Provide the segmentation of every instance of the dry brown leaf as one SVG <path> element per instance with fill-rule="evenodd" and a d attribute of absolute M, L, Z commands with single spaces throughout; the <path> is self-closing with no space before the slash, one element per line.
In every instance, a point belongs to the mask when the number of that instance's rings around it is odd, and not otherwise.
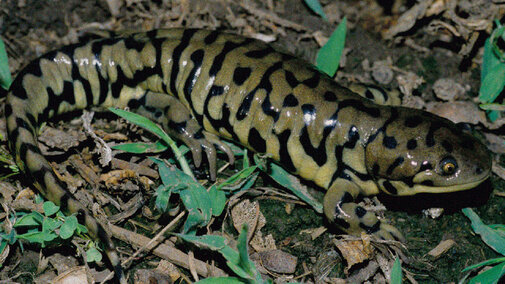
<path fill-rule="evenodd" d="M 437 258 L 439 257 L 450 249 L 456 244 L 454 240 L 450 239 L 442 241 L 437 245 L 437 246 L 428 252 L 428 255 Z"/>
<path fill-rule="evenodd" d="M 359 263 L 363 263 L 364 261 L 369 260 L 373 256 L 374 250 L 368 238 L 365 237 L 360 240 L 335 240 L 334 242 L 337 247 L 346 261 L 348 266 L 345 269 L 346 273 L 352 266 Z"/>

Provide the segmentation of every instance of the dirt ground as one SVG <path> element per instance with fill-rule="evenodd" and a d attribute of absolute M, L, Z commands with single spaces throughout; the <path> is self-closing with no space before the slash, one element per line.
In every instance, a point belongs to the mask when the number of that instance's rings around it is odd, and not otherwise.
<path fill-rule="evenodd" d="M 345 85 L 352 82 L 374 84 L 401 92 L 406 106 L 426 109 L 458 122 L 469 122 L 495 154 L 496 168 L 490 182 L 474 191 L 439 196 L 415 196 L 411 198 L 397 198 L 381 195 L 378 199 L 389 209 L 381 213 L 407 237 L 406 249 L 376 245 L 372 256 L 348 269 L 349 260 L 335 244 L 337 236 L 332 230 L 325 231 L 313 240 L 311 234 L 327 225 L 321 216 L 308 206 L 279 195 L 259 194 L 264 186 L 280 192 L 273 182 L 264 177 L 256 187 L 260 189 L 239 198 L 258 200 L 261 212 L 266 218 L 263 235 L 272 234 L 278 249 L 298 258 L 295 272 L 291 274 L 267 273 L 268 277 L 280 282 L 293 280 L 311 283 L 340 283 L 347 278 L 356 281 L 382 282 L 393 259 L 391 252 L 400 253 L 406 281 L 422 283 L 455 283 L 467 275 L 460 270 L 470 265 L 498 256 L 473 233 L 469 221 L 459 209 L 468 206 L 476 206 L 476 212 L 486 224 L 505 224 L 504 133 L 503 119 L 493 124 L 487 120 L 483 111 L 478 109 L 475 98 L 479 92 L 483 45 L 493 28 L 493 19 L 503 20 L 505 6 L 495 1 L 417 1 L 360 0 L 356 1 L 320 1 L 328 18 L 327 22 L 309 9 L 302 0 L 255 1 L 205 0 L 156 1 L 136 0 L 83 1 L 78 0 L 1 0 L 0 5 L 0 31 L 8 52 L 10 69 L 14 77 L 27 63 L 48 51 L 89 38 L 89 34 L 99 30 L 148 30 L 160 28 L 185 27 L 216 29 L 269 41 L 278 48 L 314 63 L 318 50 L 345 16 L 348 22 L 344 55 L 335 79 Z M 158 214 L 154 208 L 153 185 L 146 185 L 140 178 L 126 179 L 108 189 L 101 182 L 91 183 L 78 166 L 84 164 L 98 176 L 106 172 L 100 168 L 92 139 L 86 138 L 79 123 L 52 124 L 54 133 L 46 135 L 45 151 L 50 155 L 49 159 L 63 176 L 71 176 L 71 189 L 94 209 L 92 200 L 100 196 L 95 190 L 108 191 L 107 195 L 121 196 L 124 202 L 139 199 L 138 206 L 132 206 L 113 222 L 119 226 L 152 238 L 173 217 Z M 85 265 L 76 251 L 86 240 L 74 240 L 45 248 L 27 243 L 11 246 L 9 254 L 1 257 L 0 281 L 24 283 L 44 283 L 73 268 Z M 3 222 L 15 210 L 36 210 L 34 204 L 11 205 L 28 186 L 20 174 L 1 182 L 2 203 L 5 212 L 0 215 Z M 167 270 L 160 269 L 160 258 L 148 253 L 136 258 L 126 271 L 138 280 L 149 275 L 162 283 Z M 99 120 L 93 125 L 98 135 L 123 134 L 126 140 L 144 139 L 145 134 L 121 121 Z M 177 241 L 177 248 L 230 273 L 221 257 Z M 233 238 L 238 236 L 228 216 L 216 219 L 208 232 L 220 232 Z M 181 266 L 172 267 L 178 276 L 167 281 L 190 282 L 195 280 L 191 270 Z M 439 255 L 431 257 L 428 253 L 443 241 L 453 241 L 452 247 Z M 63 132 L 70 133 L 71 145 L 65 148 L 50 140 Z M 442 216 L 432 219 L 422 212 L 422 208 L 448 207 Z M 97 280 L 107 271 L 104 266 L 89 264 L 88 271 Z M 137 249 L 119 240 L 117 244 L 125 259 Z M 118 155 L 132 163 L 143 163 L 141 158 Z M 157 175 L 147 169 L 145 175 L 158 184 Z M 2 114 L 0 130 L 5 138 L 5 122 Z M 320 199 L 323 193 L 316 190 L 313 194 Z M 4 139 L 1 146 L 4 153 L 7 148 Z"/>

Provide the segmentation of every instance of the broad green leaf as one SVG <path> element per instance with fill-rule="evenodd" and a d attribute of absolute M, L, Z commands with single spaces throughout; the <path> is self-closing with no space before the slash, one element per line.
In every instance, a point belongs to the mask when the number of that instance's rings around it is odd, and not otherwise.
<path fill-rule="evenodd" d="M 102 254 L 94 247 L 92 247 L 86 251 L 86 261 L 89 262 L 100 262 L 102 259 Z"/>
<path fill-rule="evenodd" d="M 171 188 L 175 193 L 178 189 L 178 193 L 188 212 L 188 216 L 184 225 L 183 232 L 186 233 L 196 229 L 196 227 L 205 226 L 210 221 L 212 208 L 212 203 L 210 199 L 209 194 L 206 189 L 191 177 L 185 174 L 185 173 L 174 167 L 170 169 L 162 160 L 151 158 L 158 165 L 161 179 L 166 187 Z"/>
<path fill-rule="evenodd" d="M 487 283 L 492 284 L 499 283 L 501 276 L 505 275 L 505 262 L 498 265 L 497 265 L 492 268 L 485 271 L 472 278 L 468 283 L 471 284 L 476 284 Z"/>
<path fill-rule="evenodd" d="M 266 173 L 280 185 L 288 189 L 292 192 L 298 197 L 305 202 L 312 206 L 316 212 L 321 213 L 323 212 L 323 208 L 321 203 L 315 200 L 307 191 L 306 187 L 301 184 L 297 177 L 294 176 L 285 171 L 282 167 L 274 163 L 270 163 L 270 171 Z"/>
<path fill-rule="evenodd" d="M 322 7 L 319 1 L 320 0 L 304 0 L 308 7 L 314 12 L 320 16 L 325 20 L 327 21 L 328 20 Z"/>
<path fill-rule="evenodd" d="M 136 143 L 128 143 L 116 145 L 112 146 L 111 148 L 116 150 L 120 150 L 125 152 L 137 154 L 152 153 L 158 153 L 166 151 L 169 147 L 161 140 L 159 140 L 155 143 L 144 143 L 140 142 Z"/>
<path fill-rule="evenodd" d="M 224 237 L 216 235 L 211 235 L 197 236 L 185 234 L 176 234 L 176 235 L 184 240 L 192 243 L 196 245 L 205 247 L 215 251 L 218 251 L 222 249 L 226 246 L 227 246 L 227 241 Z"/>
<path fill-rule="evenodd" d="M 175 234 L 186 241 L 208 248 L 214 251 L 217 251 L 222 254 L 224 258 L 230 262 L 237 264 L 239 263 L 239 255 L 237 252 L 227 245 L 227 241 L 224 237 L 215 235 L 211 235 L 197 236 L 185 234 Z"/>
<path fill-rule="evenodd" d="M 210 278 L 203 279 L 195 283 L 196 284 L 244 284 L 244 282 L 238 278 L 234 277 L 208 277 Z"/>
<path fill-rule="evenodd" d="M 25 215 L 18 219 L 14 225 L 14 227 L 29 226 L 37 226 L 41 225 L 44 219 L 43 215 L 37 212 L 32 212 L 32 213 Z"/>
<path fill-rule="evenodd" d="M 63 222 L 59 220 L 46 217 L 43 221 L 42 224 L 42 231 L 45 232 L 52 232 L 61 226 Z"/>
<path fill-rule="evenodd" d="M 341 56 L 345 45 L 346 29 L 346 17 L 344 17 L 342 21 L 335 30 L 330 37 L 327 43 L 322 47 L 320 49 L 317 55 L 316 62 L 317 68 L 331 77 L 334 76 L 339 66 Z"/>
<path fill-rule="evenodd" d="M 84 226 L 78 223 L 77 226 L 77 233 L 79 234 L 83 233 L 87 233 L 88 231 L 88 229 Z"/>
<path fill-rule="evenodd" d="M 460 272 L 466 272 L 473 269 L 481 267 L 498 263 L 505 262 L 505 257 L 501 257 L 503 258 L 496 258 L 487 260 L 470 266 L 465 268 Z"/>
<path fill-rule="evenodd" d="M 58 237 L 55 233 L 40 232 L 36 231 L 38 232 L 29 232 L 24 234 L 18 235 L 17 236 L 18 239 L 24 239 L 32 243 L 39 243 L 44 247 L 46 242 L 50 242 Z"/>
<path fill-rule="evenodd" d="M 72 215 L 67 217 L 66 216 L 64 223 L 61 225 L 59 234 L 62 239 L 67 239 L 73 236 L 74 233 L 77 228 L 78 222 L 76 216 Z"/>
<path fill-rule="evenodd" d="M 239 254 L 239 266 L 245 270 L 249 275 L 251 280 L 255 280 L 257 284 L 258 283 L 262 283 L 263 281 L 260 273 L 256 269 L 255 265 L 250 259 L 248 253 L 248 247 L 247 238 L 248 226 L 246 222 L 243 225 L 237 241 L 237 247 Z"/>
<path fill-rule="evenodd" d="M 3 89 L 8 90 L 12 81 L 11 74 L 9 68 L 8 62 L 8 58 L 3 40 L 0 37 L 0 85 Z"/>
<path fill-rule="evenodd" d="M 498 96 L 503 89 L 505 85 L 505 64 L 502 63 L 494 66 L 487 74 L 483 79 L 481 83 L 479 94 L 479 101 L 486 103 L 493 102 Z"/>
<path fill-rule="evenodd" d="M 156 190 L 156 197 L 155 204 L 157 208 L 163 212 L 167 212 L 169 207 L 169 202 L 172 190 L 166 186 L 164 185 L 160 185 Z"/>
<path fill-rule="evenodd" d="M 473 210 L 469 208 L 465 208 L 461 210 L 471 221 L 471 225 L 474 232 L 480 235 L 482 239 L 487 245 L 500 254 L 505 255 L 505 239 L 497 232 L 488 226 L 484 224 L 477 214 Z"/>
<path fill-rule="evenodd" d="M 401 284 L 403 276 L 400 262 L 398 257 L 396 257 L 394 264 L 391 271 L 391 284 Z"/>
<path fill-rule="evenodd" d="M 210 190 L 207 192 L 209 192 L 209 196 L 211 201 L 212 213 L 213 216 L 220 216 L 225 208 L 227 199 L 224 191 L 220 190 L 215 186 L 211 186 Z"/>
<path fill-rule="evenodd" d="M 490 43 L 490 39 L 488 37 L 485 42 L 483 56 L 483 60 L 481 68 L 481 80 L 486 77 L 490 70 L 491 70 L 496 66 L 502 64 L 503 64 L 496 55 L 493 51 L 492 47 Z"/>
<path fill-rule="evenodd" d="M 48 217 L 51 216 L 57 212 L 61 208 L 53 203 L 54 202 L 49 201 L 45 201 L 43 205 L 44 215 Z"/>

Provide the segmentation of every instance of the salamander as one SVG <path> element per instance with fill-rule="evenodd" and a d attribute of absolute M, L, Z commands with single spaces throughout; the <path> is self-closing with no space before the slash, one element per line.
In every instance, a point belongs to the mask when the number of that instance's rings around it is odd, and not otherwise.
<path fill-rule="evenodd" d="M 324 213 L 331 224 L 350 234 L 370 233 L 384 239 L 404 239 L 399 231 L 356 203 L 358 196 L 371 196 L 383 191 L 388 194 L 402 196 L 420 193 L 446 193 L 474 188 L 490 176 L 491 158 L 485 146 L 474 137 L 462 131 L 450 121 L 421 110 L 380 105 L 340 85 L 307 62 L 277 51 L 265 42 L 221 32 L 193 29 L 167 29 L 125 34 L 66 46 L 46 54 L 28 64 L 17 76 L 7 95 L 5 110 L 10 148 L 20 169 L 33 180 L 35 187 L 47 198 L 69 213 L 76 213 L 80 221 L 88 227 L 91 235 L 102 241 L 111 262 L 120 274 L 119 261 L 110 238 L 104 229 L 66 189 L 66 185 L 56 177 L 37 145 L 37 131 L 41 124 L 54 116 L 94 106 L 130 108 L 158 122 L 171 134 L 189 146 L 196 166 L 200 166 L 204 156 L 208 160 L 211 178 L 215 178 L 216 148 L 223 150 L 232 159 L 231 151 L 220 139 L 235 141 L 256 152 L 266 154 L 290 172 L 326 190 L 324 198 Z M 366 97 L 373 92 L 365 87 Z"/>

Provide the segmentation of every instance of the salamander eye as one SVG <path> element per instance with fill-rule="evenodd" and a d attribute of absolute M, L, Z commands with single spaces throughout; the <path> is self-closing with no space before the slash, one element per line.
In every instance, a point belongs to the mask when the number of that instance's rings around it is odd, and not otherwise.
<path fill-rule="evenodd" d="M 457 163 L 454 158 L 450 157 L 446 157 L 441 161 L 440 165 L 443 175 L 451 175 L 455 173 L 457 169 Z"/>

